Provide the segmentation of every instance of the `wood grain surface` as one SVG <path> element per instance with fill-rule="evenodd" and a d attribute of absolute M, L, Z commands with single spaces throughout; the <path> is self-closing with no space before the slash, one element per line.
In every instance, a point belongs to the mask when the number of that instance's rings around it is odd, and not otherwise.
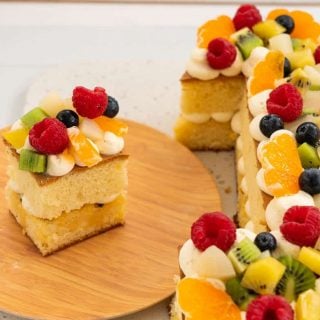
<path fill-rule="evenodd" d="M 184 147 L 154 129 L 128 120 L 129 126 L 126 151 L 130 153 L 129 172 L 129 192 L 126 225 L 87 240 L 45 258 L 41 256 L 28 238 L 23 235 L 20 228 L 8 212 L 3 191 L 6 181 L 6 165 L 3 152 L 3 145 L 1 145 L 0 171 L 0 310 L 26 317 L 57 320 L 64 319 L 89 319 L 112 318 L 144 309 L 170 296 L 174 291 L 173 276 L 178 273 L 177 247 L 188 238 L 191 224 L 198 216 L 207 211 L 220 210 L 220 200 L 212 177 L 194 155 Z"/>

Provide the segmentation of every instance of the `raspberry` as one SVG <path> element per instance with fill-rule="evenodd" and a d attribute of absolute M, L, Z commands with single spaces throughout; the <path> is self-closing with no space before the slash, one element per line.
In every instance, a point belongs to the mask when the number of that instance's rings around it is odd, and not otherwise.
<path fill-rule="evenodd" d="M 283 84 L 278 87 L 271 92 L 267 101 L 267 110 L 269 114 L 275 114 L 279 116 L 286 122 L 290 122 L 295 120 L 301 115 L 303 106 L 303 101 L 300 93 L 293 84 L 286 83 L 288 84 Z"/>
<path fill-rule="evenodd" d="M 102 115 L 105 111 L 107 107 L 108 98 L 104 88 L 99 87 L 95 87 L 94 90 L 91 90 L 81 86 L 77 86 L 73 91 L 73 95 L 72 98 L 73 104 L 79 115 L 92 119 L 96 118 Z"/>
<path fill-rule="evenodd" d="M 67 148 L 69 141 L 67 130 L 64 124 L 58 120 L 54 118 L 46 118 L 33 126 L 29 133 L 29 141 L 32 147 L 41 153 L 46 154 L 58 154 L 63 152 Z"/>
<path fill-rule="evenodd" d="M 319 64 L 320 62 L 320 46 L 318 46 L 315 51 L 314 54 L 314 56 L 316 64 Z"/>
<path fill-rule="evenodd" d="M 292 308 L 285 298 L 280 296 L 272 295 L 264 295 L 257 298 L 250 303 L 247 310 L 246 319 L 249 320 L 294 320 L 294 313 Z"/>
<path fill-rule="evenodd" d="M 282 225 L 280 227 L 281 232 L 286 240 L 294 244 L 301 246 L 307 246 L 314 247 L 317 241 L 320 236 L 320 211 L 318 208 L 311 206 L 293 206 L 287 210 L 284 216 Z"/>
<path fill-rule="evenodd" d="M 216 246 L 225 252 L 228 251 L 235 241 L 236 237 L 236 227 L 232 220 L 224 214 L 220 212 L 215 212 L 211 213 L 207 213 L 202 215 L 198 220 L 193 223 L 191 230 L 191 238 L 194 244 L 199 250 L 203 251 L 212 245 Z"/>
<path fill-rule="evenodd" d="M 262 21 L 262 18 L 260 13 L 258 9 L 253 5 L 247 4 L 243 4 L 245 5 L 240 6 L 235 15 L 233 19 L 234 27 L 235 25 L 236 30 L 239 30 L 245 27 L 247 27 L 251 29 L 255 24 Z"/>
<path fill-rule="evenodd" d="M 207 59 L 208 62 L 211 67 L 218 70 L 223 69 L 230 67 L 235 60 L 236 58 L 237 52 L 234 45 L 222 38 L 216 38 L 210 42 L 208 46 Z"/>

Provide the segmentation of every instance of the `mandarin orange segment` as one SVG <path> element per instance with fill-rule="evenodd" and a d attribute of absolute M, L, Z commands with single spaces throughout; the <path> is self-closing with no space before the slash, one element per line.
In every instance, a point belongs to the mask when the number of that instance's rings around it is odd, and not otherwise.
<path fill-rule="evenodd" d="M 220 37 L 227 39 L 229 39 L 230 35 L 234 33 L 236 31 L 233 22 L 231 18 L 227 16 L 219 16 L 217 19 L 208 21 L 198 29 L 197 36 L 197 46 L 200 48 L 207 48 L 209 43 L 214 39 Z"/>
<path fill-rule="evenodd" d="M 266 20 L 275 20 L 275 18 L 281 15 L 288 15 L 289 13 L 290 12 L 286 9 L 280 8 L 279 9 L 275 9 L 268 13 Z"/>
<path fill-rule="evenodd" d="M 216 288 L 211 284 L 205 280 L 190 278 L 184 278 L 178 283 L 177 290 L 177 297 L 179 305 L 186 316 L 187 320 L 207 320 L 211 319 L 228 320 L 241 320 L 240 310 L 234 303 L 229 295 L 225 292 Z"/>
<path fill-rule="evenodd" d="M 75 159 L 79 161 L 85 166 L 91 167 L 95 165 L 101 161 L 102 159 L 99 153 L 86 137 L 83 133 L 78 130 L 68 130 L 68 134 L 70 142 L 69 149 L 69 150 L 71 154 Z"/>
<path fill-rule="evenodd" d="M 271 51 L 266 55 L 265 59 L 259 62 L 256 66 L 254 70 L 252 79 L 249 82 L 249 91 L 252 96 L 262 91 L 275 88 L 275 81 L 284 77 L 283 71 L 284 65 L 284 56 L 281 52 L 277 51 Z"/>
<path fill-rule="evenodd" d="M 265 183 L 270 190 L 273 196 L 278 197 L 297 193 L 300 190 L 299 185 L 299 177 L 303 170 L 299 156 L 295 139 L 289 134 L 284 132 L 278 135 L 277 135 L 263 145 L 261 151 L 261 163 L 262 167 L 265 171 L 264 172 Z"/>
<path fill-rule="evenodd" d="M 122 136 L 126 134 L 128 130 L 128 125 L 124 122 L 117 119 L 110 118 L 103 116 L 101 116 L 94 119 L 93 119 L 103 131 L 109 131 L 115 134 L 115 135 Z"/>

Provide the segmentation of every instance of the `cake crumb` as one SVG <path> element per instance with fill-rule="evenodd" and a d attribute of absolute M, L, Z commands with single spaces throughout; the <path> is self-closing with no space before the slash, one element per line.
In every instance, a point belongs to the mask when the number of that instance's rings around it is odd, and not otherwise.
<path fill-rule="evenodd" d="M 232 190 L 233 189 L 229 186 L 225 188 L 224 191 L 226 194 L 230 194 Z"/>

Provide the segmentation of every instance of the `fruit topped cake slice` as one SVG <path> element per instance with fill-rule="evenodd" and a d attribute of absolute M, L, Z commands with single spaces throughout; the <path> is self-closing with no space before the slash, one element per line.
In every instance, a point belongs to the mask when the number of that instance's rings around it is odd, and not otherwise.
<path fill-rule="evenodd" d="M 78 86 L 73 91 L 72 99 L 64 100 L 52 94 L 42 100 L 37 107 L 25 114 L 13 124 L 11 128 L 2 134 L 8 158 L 8 182 L 6 188 L 6 194 L 9 210 L 26 233 L 44 256 L 74 243 L 124 223 L 127 181 L 127 155 L 123 152 L 125 135 L 128 129 L 125 123 L 114 118 L 120 110 L 117 101 L 106 93 L 105 89 L 97 87 L 92 90 Z"/>
<path fill-rule="evenodd" d="M 220 212 L 206 213 L 193 223 L 191 230 L 191 237 L 181 248 L 179 254 L 179 264 L 182 276 L 177 282 L 176 291 L 176 296 L 173 302 L 171 312 L 171 320 L 320 320 L 320 212 L 318 208 L 311 206 L 294 206 L 287 210 L 279 230 L 271 232 L 262 232 L 257 234 L 249 230 L 236 227 L 232 220 Z"/>

